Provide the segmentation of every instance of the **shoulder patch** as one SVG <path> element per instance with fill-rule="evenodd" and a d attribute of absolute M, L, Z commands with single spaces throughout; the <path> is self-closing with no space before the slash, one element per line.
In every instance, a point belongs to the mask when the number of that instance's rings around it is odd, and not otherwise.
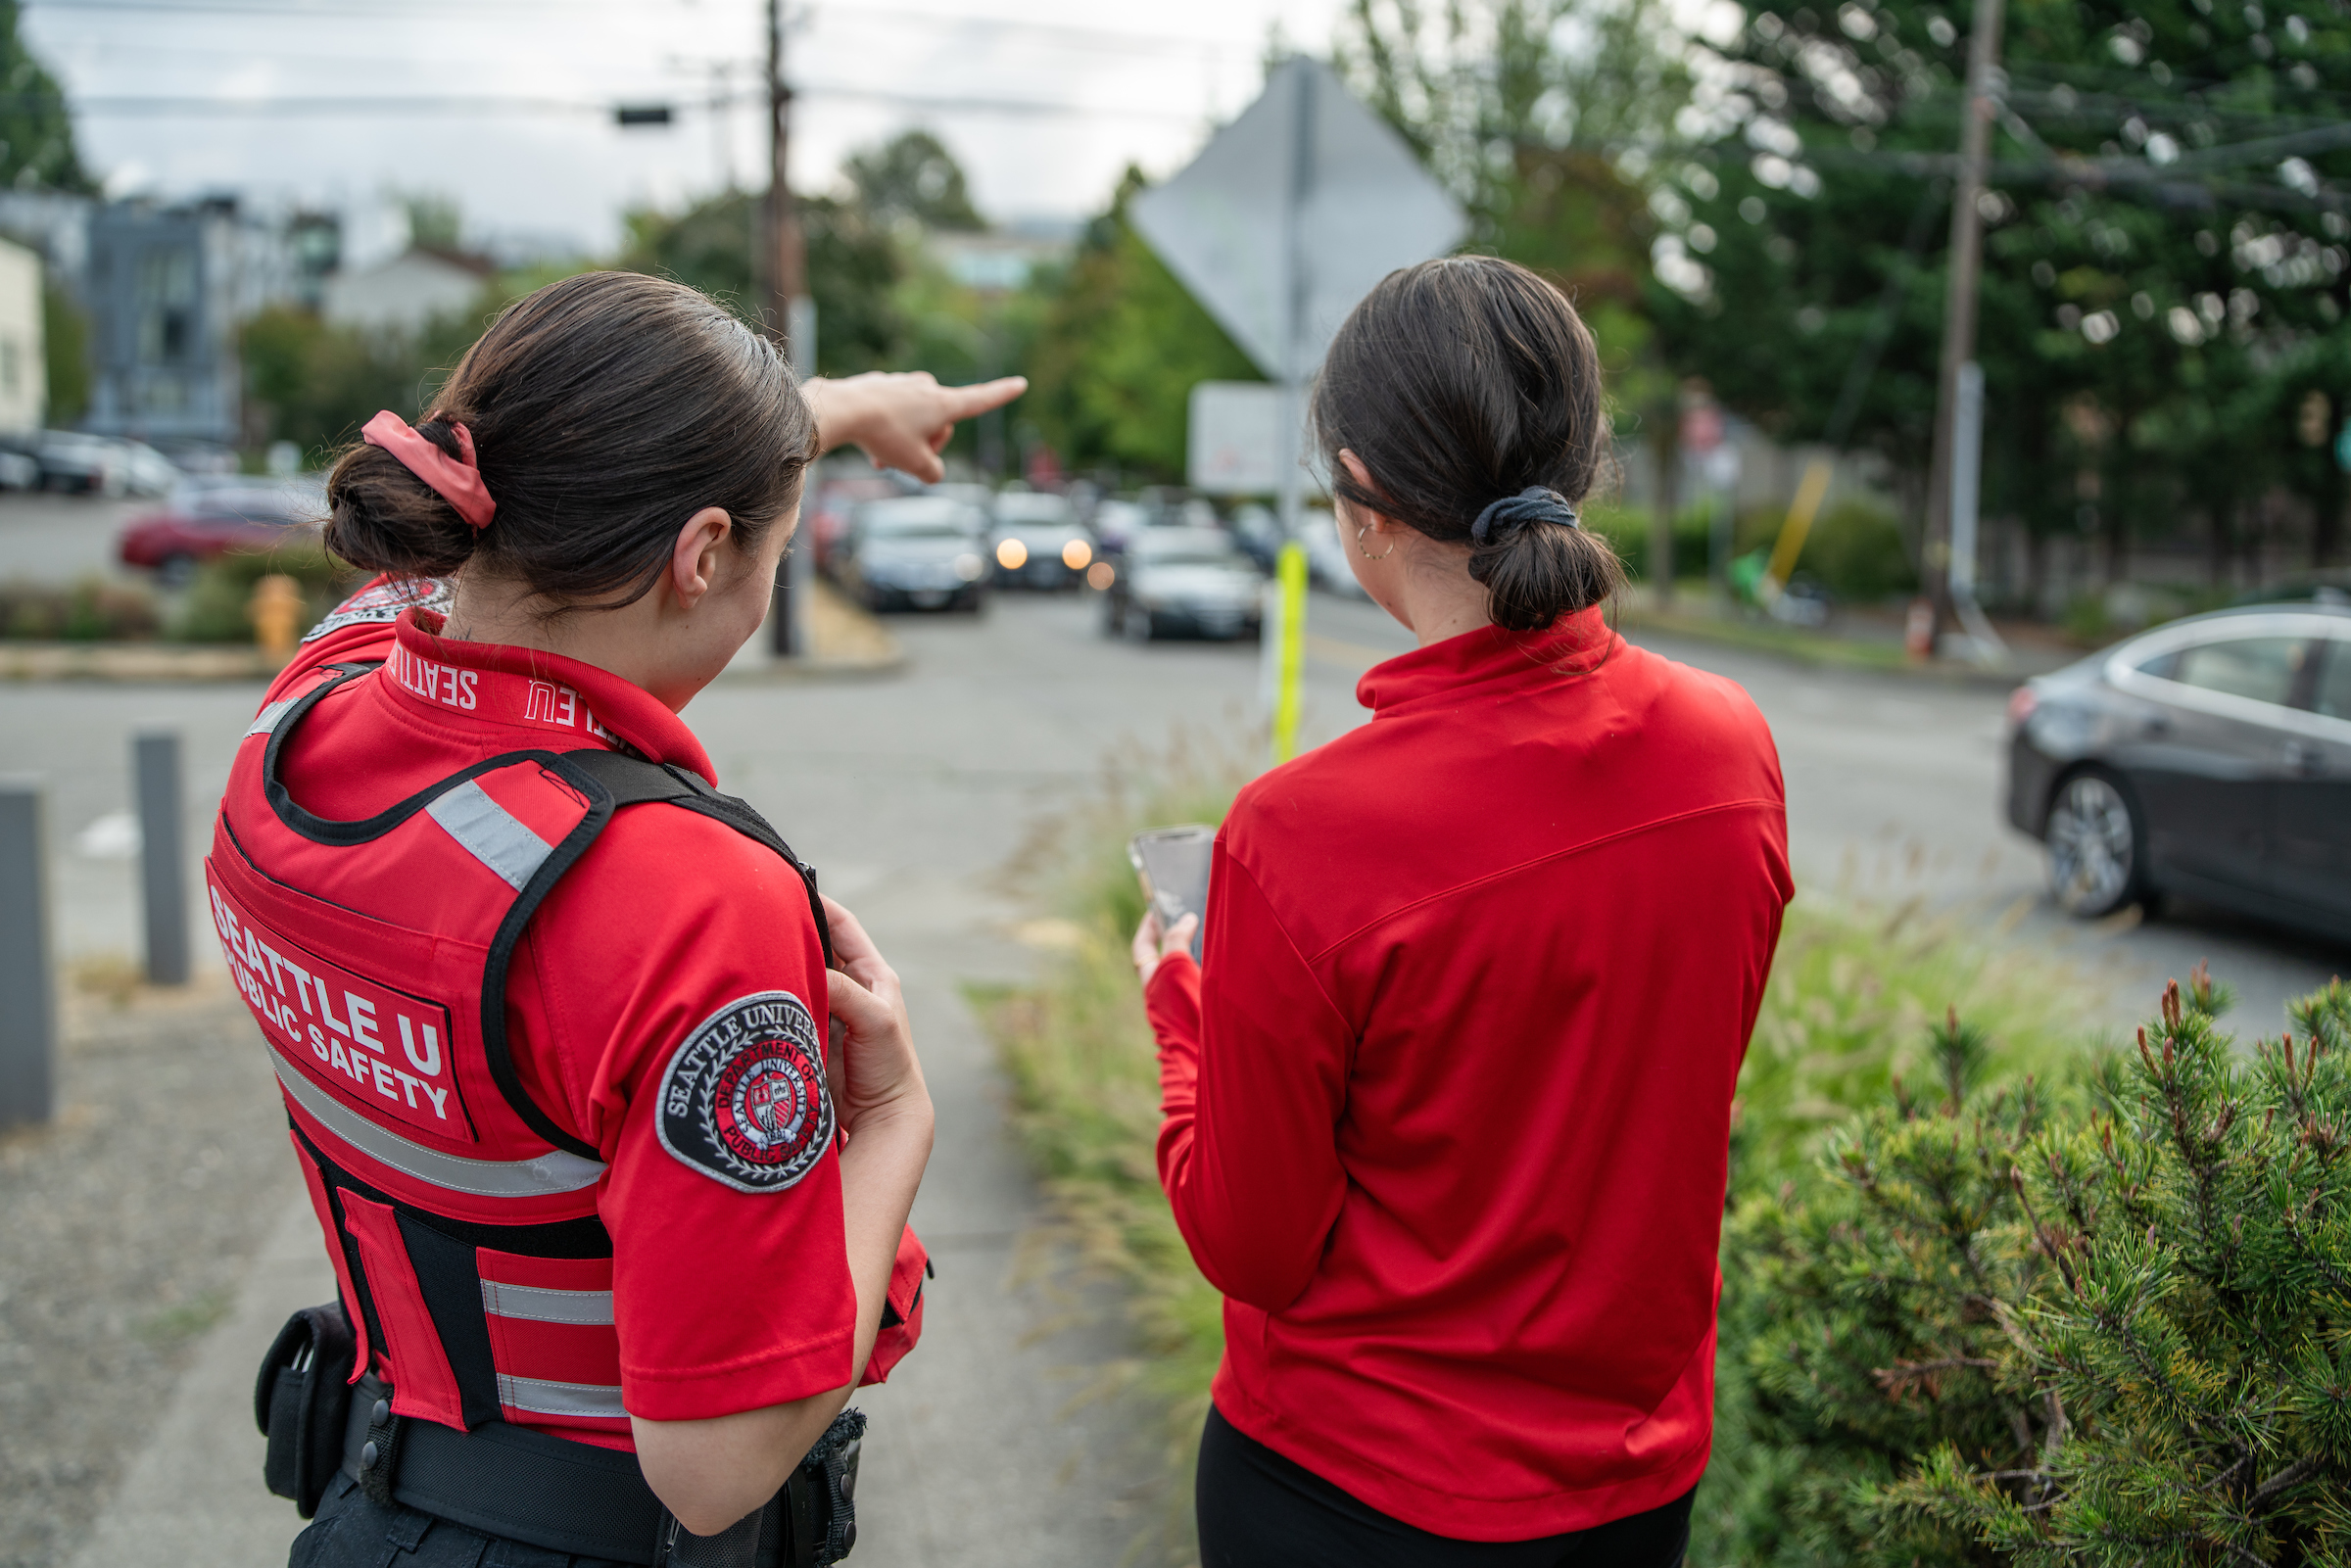
<path fill-rule="evenodd" d="M 391 622 L 407 609 L 414 606 L 445 613 L 454 599 L 454 590 L 447 580 L 430 578 L 397 579 L 360 590 L 322 618 L 301 641 L 308 643 L 353 624 Z"/>
<path fill-rule="evenodd" d="M 767 991 L 735 999 L 696 1028 L 674 1054 L 661 1079 L 657 1123 L 661 1144 L 682 1163 L 735 1190 L 757 1194 L 790 1189 L 814 1166 L 834 1139 L 835 1114 L 826 1082 L 817 1024 L 803 1002 L 787 991 Z"/>

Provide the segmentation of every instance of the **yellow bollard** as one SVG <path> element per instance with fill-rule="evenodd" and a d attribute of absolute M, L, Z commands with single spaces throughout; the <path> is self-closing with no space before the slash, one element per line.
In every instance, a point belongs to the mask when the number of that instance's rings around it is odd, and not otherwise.
<path fill-rule="evenodd" d="M 291 659 L 298 642 L 305 600 L 296 578 L 273 572 L 258 579 L 246 611 L 254 626 L 256 642 L 274 666 L 282 667 Z"/>
<path fill-rule="evenodd" d="M 1818 458 L 1808 465 L 1774 546 L 1759 596 L 1766 605 L 1776 598 L 1791 578 L 1831 479 L 1831 464 Z"/>
<path fill-rule="evenodd" d="M 1275 568 L 1282 605 L 1271 728 L 1272 760 L 1277 764 L 1294 756 L 1300 718 L 1308 568 L 1304 546 L 1293 540 L 1281 547 Z"/>

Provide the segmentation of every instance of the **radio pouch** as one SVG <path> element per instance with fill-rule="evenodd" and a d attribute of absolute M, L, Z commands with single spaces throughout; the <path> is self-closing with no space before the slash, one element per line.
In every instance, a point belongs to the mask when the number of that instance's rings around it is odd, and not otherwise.
<path fill-rule="evenodd" d="M 328 1483 L 342 1463 L 346 1420 L 356 1357 L 356 1339 L 341 1302 L 296 1311 L 281 1330 L 263 1360 L 255 1389 L 256 1421 L 266 1441 L 264 1475 L 270 1493 L 296 1501 L 301 1518 L 313 1518 Z"/>

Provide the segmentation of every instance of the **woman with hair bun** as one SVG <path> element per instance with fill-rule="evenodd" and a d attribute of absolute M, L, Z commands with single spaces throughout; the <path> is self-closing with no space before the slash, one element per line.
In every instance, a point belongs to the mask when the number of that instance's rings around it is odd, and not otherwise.
<path fill-rule="evenodd" d="M 1733 1088 L 1791 892 L 1780 772 L 1767 727 L 1739 688 L 1625 643 L 1602 619 L 1622 568 L 1579 515 L 1610 437 L 1593 340 L 1563 295 L 1524 267 L 1466 256 L 1392 273 L 1356 308 L 1331 344 L 1311 409 L 1355 576 L 1420 644 L 1361 678 L 1371 722 L 1257 779 L 1239 793 L 1216 840 L 1201 964 L 1190 959 L 1191 917 L 1166 932 L 1147 918 L 1133 944 L 1163 1069 L 1159 1172 L 1195 1260 L 1225 1297 L 1224 1345 L 1196 1473 L 1203 1568 L 1428 1566 L 1664 1568 L 1681 1560 L 1710 1434 L 1718 1243 Z"/>
<path fill-rule="evenodd" d="M 933 1115 L 896 976 L 869 937 L 754 810 L 726 794 L 681 711 L 760 626 L 813 458 L 842 443 L 930 479 L 954 422 L 1010 401 L 1020 380 L 948 390 L 920 375 L 795 383 L 773 345 L 689 287 L 609 271 L 557 281 L 509 307 L 464 356 L 420 423 L 381 412 L 329 476 L 328 547 L 379 576 L 318 627 L 272 688 L 236 756 L 206 869 L 214 922 L 281 1083 L 293 1146 L 337 1271 L 338 1301 L 296 1316 L 269 1354 L 257 1393 L 272 1487 L 316 1520 L 295 1543 L 294 1564 L 820 1564 L 847 1551 L 860 1415 L 842 1409 L 855 1386 L 882 1379 L 919 1334 L 926 1257 L 905 1222 L 931 1146 Z"/>

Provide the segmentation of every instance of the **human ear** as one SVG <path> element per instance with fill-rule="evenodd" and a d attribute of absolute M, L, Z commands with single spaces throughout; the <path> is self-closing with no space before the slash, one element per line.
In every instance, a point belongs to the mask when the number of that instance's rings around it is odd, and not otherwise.
<path fill-rule="evenodd" d="M 1334 495 L 1334 510 L 1351 526 L 1376 533 L 1388 533 L 1396 525 L 1376 510 L 1356 505 Z M 1351 450 L 1342 449 L 1338 454 L 1338 460 L 1356 486 L 1367 493 L 1379 494 L 1379 488 L 1372 480 L 1363 462 Z"/>
<path fill-rule="evenodd" d="M 693 514 L 681 527 L 674 546 L 668 574 L 670 585 L 683 608 L 692 609 L 719 580 L 722 547 L 732 535 L 732 521 L 724 508 L 705 507 Z"/>

